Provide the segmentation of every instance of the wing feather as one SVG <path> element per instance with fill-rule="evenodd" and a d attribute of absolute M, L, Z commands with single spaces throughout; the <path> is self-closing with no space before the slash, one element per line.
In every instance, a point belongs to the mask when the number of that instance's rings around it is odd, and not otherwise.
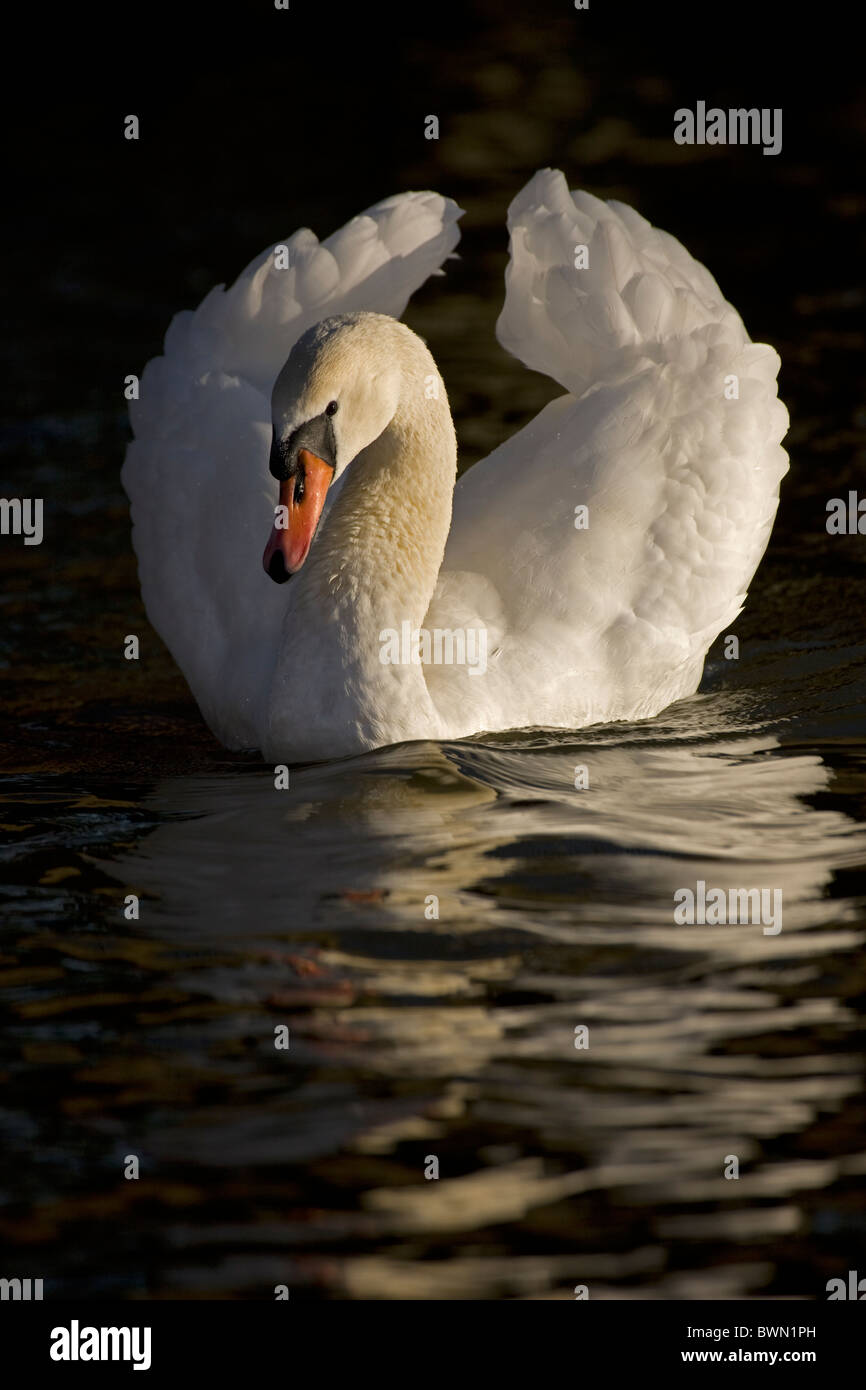
<path fill-rule="evenodd" d="M 440 267 L 459 241 L 457 204 L 434 193 L 422 191 L 388 198 L 354 219 L 321 244 L 311 231 L 303 228 L 287 240 L 288 269 L 280 269 L 272 246 L 255 259 L 230 288 L 215 287 L 196 310 L 177 313 L 166 334 L 163 355 L 149 362 L 142 375 L 139 400 L 129 404 L 134 438 L 128 449 L 121 477 L 131 501 L 134 540 L 147 616 L 174 656 L 215 734 L 231 747 L 257 746 L 287 596 L 263 574 L 261 557 L 277 498 L 277 485 L 268 472 L 271 388 L 294 342 L 307 327 L 329 315 L 363 307 L 400 317 L 413 291 Z"/>
<path fill-rule="evenodd" d="M 443 593 L 451 572 L 460 572 L 466 626 L 493 614 L 498 652 L 483 681 L 430 673 L 434 699 L 456 719 L 468 703 L 486 705 L 475 727 L 570 726 L 650 715 L 697 687 L 708 646 L 736 617 L 769 537 L 788 460 L 780 445 L 789 419 L 775 392 L 779 358 L 770 346 L 750 343 L 739 315 L 723 298 L 714 279 L 679 243 L 624 205 L 569 191 L 562 175 L 549 170 L 537 174 L 515 199 L 508 214 L 511 242 L 505 302 L 497 329 L 501 343 L 531 368 L 545 372 L 568 390 L 525 428 L 462 476 L 456 491 L 453 522 L 443 567 Z M 575 508 L 588 506 L 588 528 L 577 529 Z M 577 246 L 589 247 L 588 267 L 576 269 Z M 436 624 L 437 594 L 427 623 Z"/>

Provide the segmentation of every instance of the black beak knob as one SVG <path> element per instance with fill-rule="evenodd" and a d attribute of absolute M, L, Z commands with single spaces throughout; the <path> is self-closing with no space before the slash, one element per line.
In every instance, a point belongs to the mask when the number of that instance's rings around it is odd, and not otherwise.
<path fill-rule="evenodd" d="M 268 569 L 268 575 L 275 582 L 279 584 L 287 582 L 292 576 L 286 567 L 282 553 L 279 551 L 275 551 L 271 558 Z"/>

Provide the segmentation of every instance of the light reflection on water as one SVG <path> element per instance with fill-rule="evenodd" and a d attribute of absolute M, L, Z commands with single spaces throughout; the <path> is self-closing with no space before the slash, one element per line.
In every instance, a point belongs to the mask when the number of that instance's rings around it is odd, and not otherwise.
<path fill-rule="evenodd" d="M 150 1022 L 147 1050 L 179 1049 L 179 1085 L 196 1103 L 158 1106 L 139 1118 L 141 1147 L 158 1170 L 204 1188 L 243 1173 L 245 1219 L 171 1220 L 164 1235 L 179 1264 L 165 1273 L 165 1291 L 257 1294 L 274 1282 L 306 1283 L 357 1298 L 567 1296 L 570 1283 L 590 1281 L 594 1296 L 737 1297 L 773 1285 L 780 1250 L 795 1249 L 819 1216 L 809 1204 L 816 1192 L 866 1173 L 866 1157 L 837 1142 L 833 1157 L 799 1153 L 790 1138 L 829 1120 L 862 1088 L 862 1058 L 850 1038 L 854 1017 L 832 982 L 863 942 L 852 902 L 826 894 L 835 872 L 863 860 L 865 831 L 844 814 L 808 804 L 830 781 L 818 756 L 784 751 L 774 736 L 753 732 L 698 737 L 707 712 L 698 700 L 657 723 L 569 736 L 534 735 L 448 746 L 410 745 L 338 764 L 294 770 L 289 791 L 275 791 L 269 770 L 161 781 L 142 804 L 158 826 L 109 872 L 144 901 L 138 936 L 174 964 L 150 1009 L 138 998 L 138 1023 Z M 785 923 L 777 938 L 755 926 L 673 926 L 673 892 L 702 878 L 713 886 L 781 888 Z M 274 1053 L 274 1027 L 290 1025 L 290 1052 Z M 440 1157 L 440 1182 L 422 1180 L 427 1154 Z M 574 791 L 574 764 L 588 766 L 590 789 Z M 574 1049 L 577 1024 L 589 1026 L 589 1049 Z M 103 1114 L 81 1118 L 103 1135 L 112 1130 Z M 737 1182 L 722 1176 L 729 1154 L 742 1165 Z M 269 1215 L 254 1198 L 260 1183 L 272 1193 Z M 424 914 L 431 895 L 438 897 L 438 921 Z M 301 1171 L 305 1190 L 299 1208 L 292 1199 Z M 780 1290 L 814 1297 L 813 1284 Z"/>
<path fill-rule="evenodd" d="M 287 791 L 254 759 L 129 786 L 20 778 L 6 797 L 9 926 L 0 977 L 13 1042 L 1 1128 L 16 1176 L 0 1231 L 27 1244 L 34 1275 L 90 1295 L 270 1297 L 277 1282 L 311 1295 L 364 1298 L 569 1297 L 575 1283 L 589 1283 L 593 1297 L 815 1296 L 863 1234 L 862 1051 L 855 1010 L 864 989 L 858 892 L 866 831 L 814 745 L 784 746 L 784 697 L 771 726 L 758 717 L 754 695 L 709 691 L 648 722 L 563 734 L 533 732 L 446 745 L 410 744 L 343 762 L 293 769 Z M 781 889 L 784 927 L 674 925 L 674 893 L 702 879 L 710 886 Z M 128 1153 L 142 1159 L 138 1184 L 118 1178 Z M 125 894 L 141 895 L 140 920 L 122 920 Z M 439 1159 L 440 1181 L 423 1180 L 429 1154 Z M 279 1026 L 290 1027 L 289 1051 L 273 1047 Z M 589 788 L 574 790 L 575 766 L 587 767 Z M 589 1028 L 589 1048 L 574 1048 L 577 1026 Z M 737 1181 L 723 1176 L 733 1154 L 741 1166 Z"/>

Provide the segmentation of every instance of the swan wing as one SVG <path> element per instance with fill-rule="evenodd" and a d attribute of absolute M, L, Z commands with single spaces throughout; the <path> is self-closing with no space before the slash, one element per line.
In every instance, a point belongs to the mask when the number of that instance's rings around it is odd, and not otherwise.
<path fill-rule="evenodd" d="M 309 326 L 327 316 L 364 308 L 400 317 L 412 293 L 441 265 L 459 240 L 457 204 L 430 191 L 400 195 L 381 201 L 321 243 L 307 228 L 259 255 L 230 288 L 215 287 L 196 310 L 177 313 L 167 331 L 163 355 L 150 361 L 142 374 L 139 399 L 129 404 L 133 436 L 121 475 L 130 501 L 142 592 L 148 617 L 180 666 L 213 732 L 230 747 L 256 746 L 288 594 L 265 576 L 260 558 L 272 521 L 278 486 L 268 472 L 271 386 L 295 341 Z"/>
<path fill-rule="evenodd" d="M 528 366 L 551 376 L 565 388 L 533 421 L 463 476 L 456 489 L 452 530 L 428 623 L 481 624 L 489 630 L 487 673 L 475 681 L 468 672 L 432 672 L 431 692 L 447 720 L 471 703 L 482 727 L 569 726 L 650 715 L 697 687 L 708 646 L 736 617 L 769 537 L 788 458 L 780 446 L 789 418 L 775 391 L 779 359 L 772 347 L 751 343 L 738 314 L 724 299 L 713 278 L 673 237 L 654 228 L 628 206 L 569 190 L 562 174 L 548 170 L 537 173 L 509 208 L 510 251 L 505 302 L 496 330 L 501 343 Z"/>

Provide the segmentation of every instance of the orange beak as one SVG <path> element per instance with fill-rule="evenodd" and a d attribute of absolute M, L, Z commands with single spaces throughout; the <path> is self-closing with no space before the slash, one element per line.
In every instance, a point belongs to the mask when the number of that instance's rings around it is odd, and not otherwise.
<path fill-rule="evenodd" d="M 298 454 L 298 471 L 280 483 L 279 505 L 275 512 L 275 522 L 263 556 L 263 566 L 267 574 L 277 583 L 285 582 L 302 567 L 310 549 L 334 472 L 331 466 L 309 450 L 301 449 Z"/>

